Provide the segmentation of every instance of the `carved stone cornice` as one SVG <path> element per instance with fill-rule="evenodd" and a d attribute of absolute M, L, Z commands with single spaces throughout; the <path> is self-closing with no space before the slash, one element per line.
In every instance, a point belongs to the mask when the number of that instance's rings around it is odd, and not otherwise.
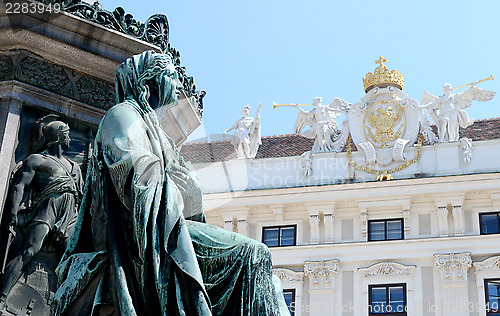
<path fill-rule="evenodd" d="M 362 277 L 380 277 L 403 276 L 413 276 L 416 266 L 410 265 L 412 266 L 406 266 L 398 263 L 390 262 L 381 262 L 383 263 L 378 263 L 371 266 L 367 268 L 361 268 L 357 270 L 362 274 Z"/>
<path fill-rule="evenodd" d="M 485 261 L 479 262 L 474 262 L 473 264 L 476 271 L 477 272 L 490 272 L 496 271 L 494 272 L 500 271 L 500 256 L 496 256 L 483 260 Z"/>
<path fill-rule="evenodd" d="M 304 273 L 302 272 L 296 272 L 292 270 L 284 268 L 273 268 L 273 274 L 277 276 L 283 282 L 303 282 Z"/>
<path fill-rule="evenodd" d="M 334 278 L 338 272 L 339 268 L 339 260 L 333 259 L 334 260 L 322 261 L 305 261 L 304 266 L 304 275 L 308 277 L 310 281 L 310 289 L 329 289 L 334 288 Z"/>
<path fill-rule="evenodd" d="M 472 261 L 469 251 L 464 253 L 454 254 L 455 253 L 443 255 L 439 254 L 434 255 L 435 261 L 435 265 L 441 276 L 441 281 L 444 283 L 467 283 L 467 270 L 472 266 Z"/>

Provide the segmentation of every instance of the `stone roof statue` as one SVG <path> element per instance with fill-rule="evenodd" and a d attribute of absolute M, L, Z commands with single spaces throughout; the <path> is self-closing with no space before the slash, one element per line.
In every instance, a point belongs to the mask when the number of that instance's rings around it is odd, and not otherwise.
<path fill-rule="evenodd" d="M 242 117 L 236 121 L 233 125 L 224 132 L 224 134 L 234 129 L 235 131 L 231 142 L 239 158 L 255 158 L 260 144 L 261 144 L 261 138 L 260 109 L 261 105 L 260 104 L 254 119 L 249 115 L 250 107 L 248 104 L 241 110 Z"/>
<path fill-rule="evenodd" d="M 434 121 L 438 130 L 438 142 L 459 141 L 459 127 L 465 128 L 469 126 L 473 123 L 473 119 L 469 118 L 465 108 L 470 107 L 473 101 L 487 101 L 492 99 L 496 93 L 495 91 L 486 90 L 472 85 L 461 93 L 452 94 L 453 88 L 449 83 L 443 84 L 443 95 L 439 97 L 434 96 L 426 91 L 422 96 L 422 106 Z"/>

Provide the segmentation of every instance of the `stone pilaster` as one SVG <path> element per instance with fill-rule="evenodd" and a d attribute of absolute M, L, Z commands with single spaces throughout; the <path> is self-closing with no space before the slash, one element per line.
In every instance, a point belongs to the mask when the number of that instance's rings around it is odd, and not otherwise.
<path fill-rule="evenodd" d="M 463 236 L 464 234 L 465 229 L 464 220 L 464 212 L 462 206 L 463 205 L 453 205 L 452 208 L 452 212 L 454 224 L 454 235 L 457 236 Z"/>
<path fill-rule="evenodd" d="M 332 313 L 335 309 L 335 278 L 338 272 L 339 266 L 339 261 L 335 259 L 336 260 L 320 261 L 306 261 L 304 267 L 304 274 L 309 280 L 310 307 L 310 315 L 321 316 L 332 315 Z"/>
<path fill-rule="evenodd" d="M 440 307 L 442 311 L 441 315 L 446 316 L 468 316 L 468 283 L 467 272 L 473 263 L 469 252 L 466 253 L 441 255 L 439 254 L 434 255 L 435 261 L 435 267 L 440 275 L 441 301 L 444 304 Z"/>
<path fill-rule="evenodd" d="M 333 243 L 334 241 L 334 216 L 333 212 L 331 213 L 326 213 L 325 211 L 324 215 L 324 219 L 325 239 L 325 243 Z"/>
<path fill-rule="evenodd" d="M 449 236 L 448 221 L 448 210 L 446 205 L 444 206 L 439 206 L 437 211 L 439 234 L 440 237 L 445 237 Z"/>

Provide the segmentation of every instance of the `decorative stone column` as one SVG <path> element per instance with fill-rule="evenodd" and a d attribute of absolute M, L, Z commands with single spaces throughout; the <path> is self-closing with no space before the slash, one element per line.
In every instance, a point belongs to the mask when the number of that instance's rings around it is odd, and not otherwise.
<path fill-rule="evenodd" d="M 434 255 L 435 261 L 435 267 L 439 273 L 440 277 L 441 299 L 441 311 L 440 315 L 447 316 L 469 316 L 468 301 L 468 283 L 467 272 L 473 263 L 469 252 L 465 253 L 441 255 L 439 254 Z"/>
<path fill-rule="evenodd" d="M 449 236 L 448 221 L 448 210 L 446 205 L 444 206 L 439 206 L 437 212 L 438 217 L 439 235 L 441 237 L 445 237 Z"/>
<path fill-rule="evenodd" d="M 454 223 L 454 235 L 457 236 L 463 236 L 464 234 L 465 229 L 464 222 L 464 212 L 462 206 L 463 205 L 453 205 L 452 208 L 452 212 Z"/>
<path fill-rule="evenodd" d="M 306 261 L 304 267 L 304 274 L 309 280 L 310 308 L 310 315 L 321 316 L 331 315 L 335 309 L 335 278 L 338 272 L 339 266 L 339 260 L 333 259 L 335 260 L 321 261 Z"/>

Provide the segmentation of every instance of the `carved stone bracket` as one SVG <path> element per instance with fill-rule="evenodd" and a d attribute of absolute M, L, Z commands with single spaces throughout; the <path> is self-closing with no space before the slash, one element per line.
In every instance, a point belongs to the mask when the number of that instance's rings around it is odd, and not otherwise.
<path fill-rule="evenodd" d="M 335 259 L 334 260 L 322 261 L 305 261 L 304 266 L 304 275 L 308 277 L 310 282 L 309 290 L 320 289 L 330 289 L 334 288 L 334 278 L 338 272 L 339 266 L 339 260 Z"/>
<path fill-rule="evenodd" d="M 466 253 L 453 254 L 455 253 L 443 255 L 438 254 L 434 255 L 435 261 L 435 265 L 440 274 L 442 283 L 467 283 L 467 270 L 471 267 L 472 263 L 470 252 L 464 252 Z"/>
<path fill-rule="evenodd" d="M 413 276 L 416 268 L 416 266 L 408 266 L 397 263 L 391 262 L 381 262 L 383 263 L 378 263 L 371 266 L 367 268 L 362 268 L 358 269 L 361 274 L 361 276 L 366 278 L 371 277 L 378 277 L 401 276 Z"/>

